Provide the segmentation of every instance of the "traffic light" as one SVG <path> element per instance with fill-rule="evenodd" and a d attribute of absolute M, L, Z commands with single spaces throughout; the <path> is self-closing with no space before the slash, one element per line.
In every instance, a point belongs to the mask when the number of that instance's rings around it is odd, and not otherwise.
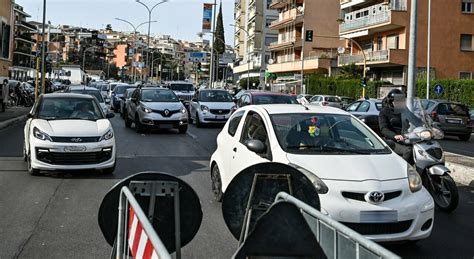
<path fill-rule="evenodd" d="M 364 86 L 364 89 L 367 85 L 367 77 L 366 79 L 365 77 L 361 79 L 361 84 L 363 88 Z"/>
<path fill-rule="evenodd" d="M 305 40 L 307 42 L 312 42 L 313 40 L 313 30 L 308 30 L 306 31 Z"/>

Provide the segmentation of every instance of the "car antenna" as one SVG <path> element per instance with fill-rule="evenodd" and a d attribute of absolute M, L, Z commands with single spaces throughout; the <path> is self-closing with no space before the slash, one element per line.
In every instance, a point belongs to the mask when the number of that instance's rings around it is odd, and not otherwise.
<path fill-rule="evenodd" d="M 301 104 L 300 105 L 304 107 L 306 111 L 309 111 L 310 110 L 309 107 L 305 106 L 307 105 Z"/>

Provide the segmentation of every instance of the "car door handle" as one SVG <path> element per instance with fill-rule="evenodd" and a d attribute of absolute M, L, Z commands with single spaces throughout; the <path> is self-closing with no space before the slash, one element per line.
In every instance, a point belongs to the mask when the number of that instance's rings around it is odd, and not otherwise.
<path fill-rule="evenodd" d="M 233 152 L 237 152 L 237 148 L 235 146 L 233 149 Z"/>

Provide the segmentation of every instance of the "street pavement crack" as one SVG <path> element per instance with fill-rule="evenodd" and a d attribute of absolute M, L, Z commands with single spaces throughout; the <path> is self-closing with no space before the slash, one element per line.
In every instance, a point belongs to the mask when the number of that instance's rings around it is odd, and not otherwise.
<path fill-rule="evenodd" d="M 65 179 L 61 179 L 60 183 L 58 184 L 53 193 L 49 199 L 44 209 L 34 224 L 34 226 L 28 237 L 25 239 L 19 247 L 17 251 L 13 256 L 14 259 L 19 258 L 23 251 L 26 246 L 29 242 L 36 231 L 44 215 L 48 209 L 52 201 L 56 195 L 56 194 L 63 183 Z"/>

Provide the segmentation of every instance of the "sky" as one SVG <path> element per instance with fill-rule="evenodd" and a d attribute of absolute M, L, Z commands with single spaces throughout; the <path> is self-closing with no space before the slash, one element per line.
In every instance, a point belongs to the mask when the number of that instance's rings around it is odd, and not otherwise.
<path fill-rule="evenodd" d="M 127 20 L 136 25 L 148 21 L 148 13 L 145 7 L 137 3 L 136 0 L 47 0 L 47 10 L 46 19 L 50 21 L 54 25 L 71 25 L 80 26 L 97 29 L 104 28 L 107 24 L 111 24 L 113 29 L 117 31 L 132 31 L 131 26 L 123 22 L 115 20 L 115 18 L 121 18 Z M 168 0 L 169 2 L 158 6 L 153 12 L 152 19 L 157 21 L 157 23 L 152 23 L 151 30 L 151 35 L 171 35 L 173 38 L 178 39 L 194 41 L 198 39 L 197 33 L 201 31 L 203 7 L 203 3 L 212 3 L 212 0 Z M 229 24 L 233 23 L 233 14 L 234 0 L 222 0 L 223 10 L 224 27 L 227 44 L 233 45 L 233 29 Z M 24 10 L 32 16 L 29 20 L 42 21 L 42 9 L 43 5 L 41 0 L 15 0 L 16 3 L 24 7 Z M 161 0 L 141 0 L 146 4 L 152 6 Z M 143 25 L 138 29 L 142 33 L 147 34 L 147 25 Z M 204 38 L 211 39 L 211 35 L 208 35 Z"/>

